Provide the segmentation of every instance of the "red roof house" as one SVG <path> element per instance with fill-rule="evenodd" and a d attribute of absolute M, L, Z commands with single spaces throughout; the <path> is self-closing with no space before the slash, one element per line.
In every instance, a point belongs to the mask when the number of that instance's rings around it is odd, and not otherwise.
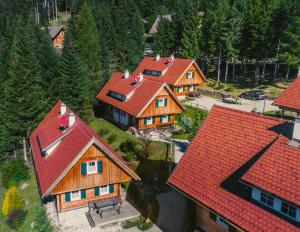
<path fill-rule="evenodd" d="M 100 200 L 120 196 L 120 187 L 121 183 L 132 179 L 139 180 L 139 177 L 134 173 L 123 159 L 100 137 L 83 121 L 68 108 L 62 101 L 58 101 L 34 131 L 30 137 L 30 141 L 38 184 L 41 196 L 43 198 L 50 196 L 55 199 L 58 211 L 63 211 L 69 209 L 85 206 L 92 200 Z"/>
<path fill-rule="evenodd" d="M 214 106 L 204 123 L 194 138 L 182 159 L 168 179 L 170 185 L 197 203 L 197 228 L 201 231 L 263 231 L 267 232 L 280 231 L 300 231 L 300 157 L 299 128 L 299 120 L 295 123 L 281 119 L 240 111 L 219 106 Z"/>
<path fill-rule="evenodd" d="M 174 95 L 168 85 L 164 82 L 145 78 L 145 74 L 131 74 L 131 76 L 128 71 L 124 73 L 115 72 L 110 79 L 102 89 L 97 96 L 97 99 L 101 101 L 106 115 L 108 117 L 118 124 L 124 127 L 128 127 L 133 126 L 139 129 L 145 129 L 163 126 L 172 125 L 174 122 L 175 115 L 183 111 L 183 107 L 176 97 Z"/>
<path fill-rule="evenodd" d="M 172 90 L 177 97 L 184 96 L 191 93 L 198 91 L 200 85 L 206 81 L 205 77 L 201 70 L 193 59 L 174 58 L 173 56 L 167 57 L 161 57 L 158 55 L 155 57 L 145 57 L 134 72 L 136 74 L 143 73 L 145 79 L 150 79 L 165 82 L 169 85 Z"/>
<path fill-rule="evenodd" d="M 293 111 L 299 114 L 300 114 L 300 76 L 298 76 L 296 80 L 278 97 L 275 100 L 273 104 L 278 106 L 280 108 L 286 110 Z"/>

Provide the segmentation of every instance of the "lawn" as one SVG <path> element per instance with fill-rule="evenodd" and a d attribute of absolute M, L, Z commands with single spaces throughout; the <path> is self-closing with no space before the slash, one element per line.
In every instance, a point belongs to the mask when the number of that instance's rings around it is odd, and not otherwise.
<path fill-rule="evenodd" d="M 265 115 L 272 116 L 274 117 L 281 118 L 281 110 L 277 110 L 279 111 L 268 111 L 263 114 Z M 284 119 L 289 120 L 294 120 L 296 115 L 296 114 L 291 113 L 289 112 L 285 112 L 283 116 Z"/>
<path fill-rule="evenodd" d="M 41 201 L 39 196 L 35 175 L 34 171 L 31 167 L 30 170 L 30 179 L 26 181 L 24 181 L 28 184 L 27 188 L 23 189 L 23 190 L 18 187 L 18 191 L 23 195 L 24 201 L 28 200 L 28 204 L 24 206 L 24 208 L 27 213 L 25 219 L 22 224 L 19 228 L 18 231 L 25 231 L 23 232 L 31 231 L 31 224 L 34 220 L 40 207 L 42 207 Z M 0 218 L 0 231 L 3 232 L 8 232 L 13 231 L 6 223 L 6 218 L 2 213 L 2 203 L 4 199 L 5 189 L 0 183 L 0 203 L 1 207 Z M 22 186 L 23 182 L 21 182 L 19 186 Z"/>
<path fill-rule="evenodd" d="M 171 138 L 176 139 L 182 139 L 191 140 L 196 132 L 207 116 L 208 112 L 202 109 L 196 108 L 191 106 L 185 105 L 185 112 L 182 113 L 176 116 L 175 121 L 176 125 L 181 128 L 178 132 L 171 136 Z M 182 120 L 184 118 L 191 120 L 194 124 L 191 129 L 186 128 Z"/>
<path fill-rule="evenodd" d="M 201 88 L 209 91 L 227 93 L 237 97 L 242 93 L 248 91 L 252 89 L 259 89 L 264 91 L 269 95 L 273 97 L 277 97 L 281 92 L 285 90 L 290 83 L 291 82 L 283 82 L 285 81 L 278 82 L 274 85 L 267 84 L 263 85 L 256 86 L 248 85 L 242 85 L 238 83 L 234 84 L 226 84 L 222 83 L 222 85 L 217 86 L 216 81 L 212 79 L 208 79 L 208 82 L 204 83 L 201 87 Z"/>

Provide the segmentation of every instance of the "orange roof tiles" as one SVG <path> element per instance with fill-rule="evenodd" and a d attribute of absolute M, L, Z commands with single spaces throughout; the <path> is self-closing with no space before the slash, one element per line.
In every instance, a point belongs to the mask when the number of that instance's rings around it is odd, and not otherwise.
<path fill-rule="evenodd" d="M 279 106 L 280 108 L 284 108 L 288 110 L 297 111 L 295 112 L 300 112 L 300 77 L 299 75 L 295 81 L 278 97 L 275 100 L 273 104 Z"/>
<path fill-rule="evenodd" d="M 278 138 L 278 131 L 282 131 L 286 124 L 285 120 L 240 111 L 219 106 L 214 106 L 209 115 L 191 143 L 182 159 L 173 172 L 168 180 L 169 184 L 180 190 L 192 198 L 212 209 L 232 222 L 242 228 L 248 231 L 300 231 L 297 227 L 235 194 L 222 187 L 221 184 L 236 171 L 267 147 Z M 280 154 L 285 157 L 288 154 Z"/>

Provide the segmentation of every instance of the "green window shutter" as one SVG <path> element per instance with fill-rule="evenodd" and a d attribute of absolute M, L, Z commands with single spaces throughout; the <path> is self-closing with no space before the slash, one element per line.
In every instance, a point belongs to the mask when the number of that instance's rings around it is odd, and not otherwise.
<path fill-rule="evenodd" d="M 209 212 L 209 216 L 212 220 L 216 221 L 217 217 L 217 215 L 215 213 L 211 212 Z"/>
<path fill-rule="evenodd" d="M 114 184 L 110 184 L 109 187 L 109 193 L 114 193 Z"/>
<path fill-rule="evenodd" d="M 66 192 L 65 195 L 65 202 L 69 202 L 71 199 L 71 193 L 70 192 Z"/>
<path fill-rule="evenodd" d="M 167 103 L 168 99 L 166 97 L 164 100 L 164 106 L 167 106 Z"/>
<path fill-rule="evenodd" d="M 170 122 L 171 117 L 172 116 L 168 115 L 168 122 Z"/>
<path fill-rule="evenodd" d="M 180 88 L 181 87 L 177 87 L 177 91 L 179 92 Z"/>
<path fill-rule="evenodd" d="M 152 124 L 155 124 L 155 117 L 152 117 Z"/>
<path fill-rule="evenodd" d="M 188 75 L 189 77 L 188 73 L 189 74 L 187 71 L 186 75 L 186 79 L 188 79 Z"/>
<path fill-rule="evenodd" d="M 99 187 L 95 187 L 94 190 L 94 194 L 95 196 L 99 196 L 100 194 L 100 188 Z"/>
<path fill-rule="evenodd" d="M 81 173 L 82 175 L 86 175 L 87 173 L 87 165 L 85 162 L 81 164 Z"/>
<path fill-rule="evenodd" d="M 81 199 L 85 199 L 86 197 L 86 191 L 87 190 L 83 189 L 81 191 Z"/>
<path fill-rule="evenodd" d="M 160 116 L 160 123 L 162 123 L 162 120 L 163 116 Z"/>
<path fill-rule="evenodd" d="M 192 72 L 192 78 L 196 77 L 195 76 L 195 72 Z"/>
<path fill-rule="evenodd" d="M 98 160 L 97 163 L 97 169 L 98 173 L 102 172 L 103 170 L 103 162 L 100 160 Z"/>
<path fill-rule="evenodd" d="M 158 104 L 159 100 L 157 98 L 156 100 L 156 107 L 158 107 L 158 106 L 159 102 Z"/>
<path fill-rule="evenodd" d="M 147 125 L 147 118 L 144 118 L 144 125 Z"/>

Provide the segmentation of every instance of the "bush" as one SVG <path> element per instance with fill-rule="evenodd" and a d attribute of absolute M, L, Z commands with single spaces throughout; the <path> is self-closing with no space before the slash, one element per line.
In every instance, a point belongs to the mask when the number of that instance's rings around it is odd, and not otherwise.
<path fill-rule="evenodd" d="M 232 86 L 229 86 L 224 90 L 227 92 L 232 92 L 236 89 Z"/>
<path fill-rule="evenodd" d="M 120 149 L 125 155 L 125 160 L 129 162 L 132 162 L 134 160 L 137 153 L 137 147 L 138 143 L 136 141 L 132 140 L 128 140 L 124 142 L 120 145 Z"/>
<path fill-rule="evenodd" d="M 37 213 L 35 220 L 34 226 L 34 230 L 32 231 L 41 232 L 51 232 L 53 231 L 53 227 L 50 222 L 47 215 L 46 211 L 44 207 L 41 207 Z"/>
<path fill-rule="evenodd" d="M 115 134 L 111 134 L 108 139 L 109 144 L 111 144 L 116 141 L 117 135 Z"/>
<path fill-rule="evenodd" d="M 221 82 L 217 82 L 215 85 L 214 89 L 219 90 L 224 88 L 224 86 Z"/>
<path fill-rule="evenodd" d="M 26 165 L 23 159 L 19 158 L 18 159 L 9 161 L 4 164 L 2 168 L 2 175 L 1 177 L 3 186 L 7 188 L 11 186 L 18 186 L 19 182 L 24 180 L 28 180 L 30 178 L 29 173 L 29 169 Z"/>
<path fill-rule="evenodd" d="M 108 129 L 104 128 L 101 128 L 99 132 L 99 134 L 101 137 L 105 137 L 104 136 L 109 134 L 109 133 Z"/>
<path fill-rule="evenodd" d="M 22 209 L 15 209 L 11 211 L 8 217 L 6 222 L 11 229 L 16 230 L 23 222 L 24 221 L 27 214 L 27 212 Z"/>
<path fill-rule="evenodd" d="M 15 186 L 11 186 L 7 191 L 5 195 L 2 207 L 2 211 L 5 216 L 8 216 L 12 211 L 17 209 L 21 209 L 24 204 L 24 200 L 21 194 L 18 192 L 16 187 Z"/>

